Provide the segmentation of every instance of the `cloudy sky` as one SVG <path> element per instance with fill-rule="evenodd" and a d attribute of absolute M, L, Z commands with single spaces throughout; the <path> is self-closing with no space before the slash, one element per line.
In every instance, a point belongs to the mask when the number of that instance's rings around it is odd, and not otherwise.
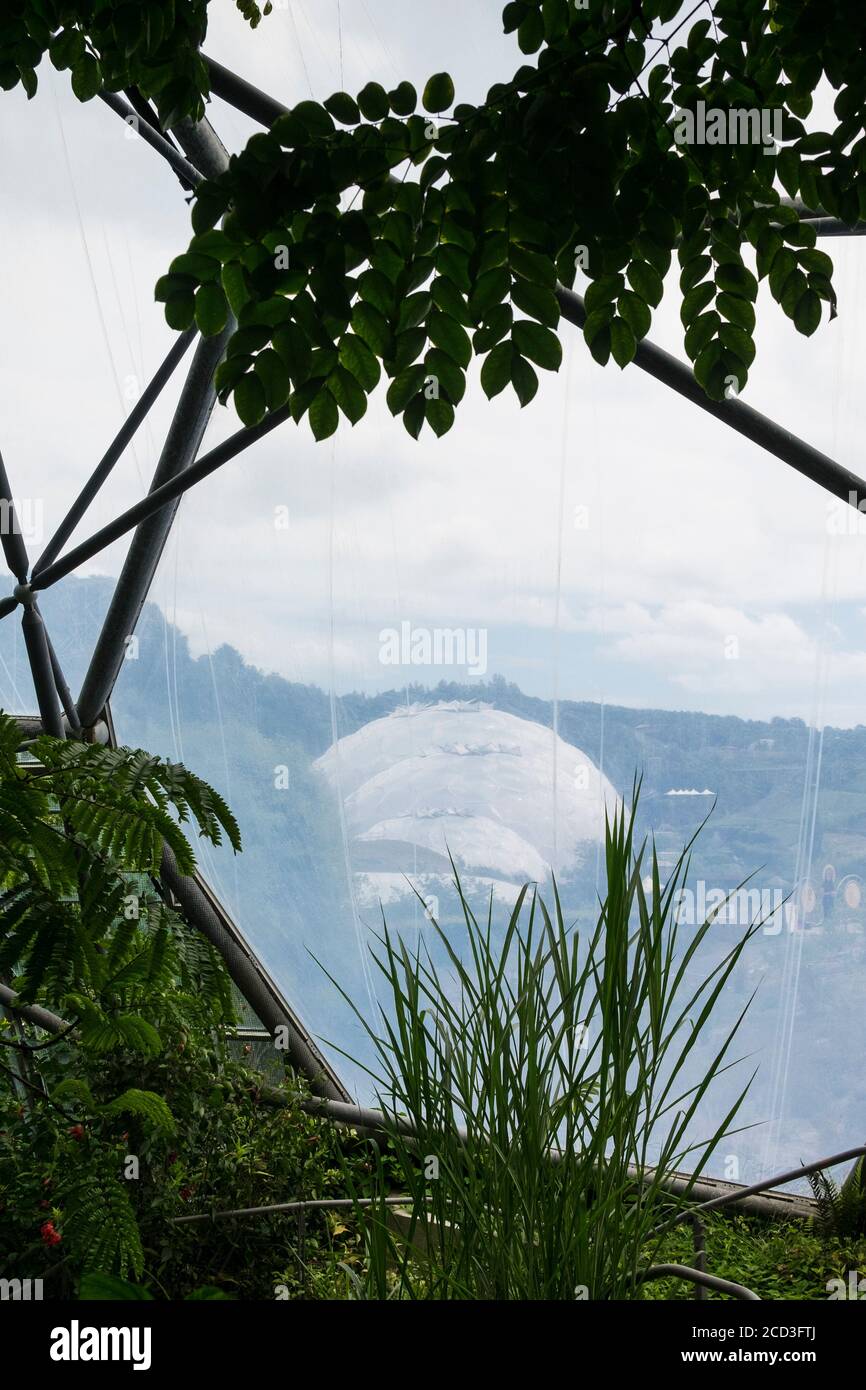
<path fill-rule="evenodd" d="M 488 404 L 474 379 L 448 436 L 413 442 L 377 397 L 361 424 L 317 446 L 306 427 L 287 425 L 197 488 L 183 504 L 152 595 L 200 653 L 229 641 L 261 668 L 342 690 L 390 688 L 409 679 L 463 678 L 466 668 L 396 668 L 380 662 L 380 633 L 390 627 L 459 628 L 486 632 L 488 674 L 500 673 L 537 695 L 839 724 L 864 722 L 866 691 L 866 532 L 815 486 L 638 371 L 596 366 L 576 330 L 563 323 L 564 363 L 523 412 L 509 393 Z M 68 92 L 68 76 L 43 65 L 36 100 L 5 93 L 0 104 L 0 284 L 0 445 L 17 495 L 40 505 L 47 539 L 173 338 L 152 298 L 153 284 L 189 238 L 189 212 L 169 168 L 98 101 L 82 107 Z M 433 8 L 381 0 L 293 0 L 250 33 L 230 0 L 215 0 L 207 50 L 285 102 L 408 77 L 420 88 L 432 71 L 451 70 L 460 99 L 476 100 L 523 61 L 512 38 L 500 34 L 500 0 L 474 6 L 443 0 Z M 854 238 L 824 244 L 836 261 L 840 316 L 810 340 L 800 338 L 765 291 L 758 305 L 758 358 L 744 399 L 856 472 L 864 474 L 861 314 L 864 243 Z M 177 387 L 174 382 L 96 503 L 77 540 L 140 496 L 151 476 Z M 674 275 L 650 337 L 683 357 Z M 209 116 L 227 146 L 239 149 L 254 126 L 217 100 Z M 216 408 L 205 448 L 238 427 L 231 409 Z M 126 541 L 99 556 L 83 573 L 117 574 Z"/>

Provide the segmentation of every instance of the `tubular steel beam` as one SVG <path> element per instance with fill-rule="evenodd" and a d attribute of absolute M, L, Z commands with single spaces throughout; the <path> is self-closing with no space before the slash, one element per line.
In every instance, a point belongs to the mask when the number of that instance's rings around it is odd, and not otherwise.
<path fill-rule="evenodd" d="M 49 635 L 46 628 L 45 634 L 54 683 L 70 728 L 73 733 L 79 734 L 81 730 L 80 722 L 78 718 L 76 707 Z"/>
<path fill-rule="evenodd" d="M 775 456 L 832 494 L 857 509 L 859 499 L 866 497 L 866 481 L 737 398 L 718 402 L 710 399 L 696 380 L 690 367 L 644 338 L 639 344 L 633 361 L 636 365 L 705 411 Z M 586 321 L 585 301 L 576 293 L 559 285 L 557 296 L 563 316 L 581 329 Z"/>
<path fill-rule="evenodd" d="M 641 1284 L 672 1277 L 688 1281 L 698 1286 L 729 1294 L 731 1297 L 744 1301 L 761 1301 L 758 1295 L 745 1286 L 695 1268 L 674 1263 L 655 1265 L 638 1273 L 637 1280 Z"/>
<path fill-rule="evenodd" d="M 160 154 L 181 178 L 186 185 L 192 188 L 203 181 L 203 174 L 158 131 L 140 117 L 128 103 L 115 93 L 99 92 L 100 98 L 128 124 L 133 128 L 140 137 Z"/>
<path fill-rule="evenodd" d="M 220 953 L 234 983 L 272 1036 L 278 1028 L 286 1028 L 288 1045 L 285 1054 L 291 1065 L 307 1077 L 315 1091 L 332 1102 L 349 1100 L 347 1092 L 305 1028 L 290 1008 L 279 988 L 258 960 L 240 931 L 198 873 L 191 878 L 179 872 L 176 860 L 169 846 L 164 845 L 161 871 L 162 881 L 179 903 L 185 914 Z"/>
<path fill-rule="evenodd" d="M 0 540 L 6 562 L 11 572 L 20 585 L 26 582 L 29 562 L 21 531 L 9 481 L 1 453 L 0 455 Z"/>
<path fill-rule="evenodd" d="M 262 91 L 221 64 L 202 53 L 202 57 L 209 71 L 211 92 L 254 120 L 269 128 L 279 116 L 289 113 L 290 108 Z"/>
<path fill-rule="evenodd" d="M 292 418 L 290 405 L 286 404 L 268 415 L 257 425 L 243 428 L 168 481 L 155 488 L 143 499 L 51 565 L 44 569 L 34 578 L 33 587 L 37 590 L 45 589 L 97 554 L 107 546 L 181 496 L 184 492 L 228 462 L 279 425 Z"/>
<path fill-rule="evenodd" d="M 0 1005 L 14 1012 L 24 1020 L 46 1031 L 56 1034 L 62 1032 L 70 1026 L 56 1015 L 40 1006 L 18 1002 L 18 997 L 14 991 L 0 982 Z"/>
<path fill-rule="evenodd" d="M 45 732 L 59 738 L 65 737 L 65 733 L 45 626 L 37 607 L 31 596 L 25 603 L 22 621 L 22 627 L 40 715 Z"/>
<path fill-rule="evenodd" d="M 196 336 L 195 329 L 188 329 L 180 335 L 133 407 L 124 423 L 33 567 L 34 577 L 53 562 L 76 527 L 160 394 Z"/>

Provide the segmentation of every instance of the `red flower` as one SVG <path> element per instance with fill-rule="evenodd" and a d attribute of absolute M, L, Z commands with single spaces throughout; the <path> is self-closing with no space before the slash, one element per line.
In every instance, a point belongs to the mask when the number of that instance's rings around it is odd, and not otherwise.
<path fill-rule="evenodd" d="M 62 1237 L 55 1227 L 53 1222 L 49 1220 L 42 1224 L 40 1228 L 40 1232 L 42 1240 L 45 1245 L 50 1247 L 55 1246 L 61 1242 Z"/>
<path fill-rule="evenodd" d="M 178 1156 L 176 1151 L 171 1151 L 168 1155 L 167 1161 L 170 1166 L 174 1164 L 177 1160 Z"/>
<path fill-rule="evenodd" d="M 179 1191 L 179 1195 L 182 1200 L 187 1201 L 193 1196 L 193 1188 L 189 1186 L 184 1186 Z"/>
<path fill-rule="evenodd" d="M 39 1204 L 40 1209 L 45 1210 L 49 1210 L 51 1207 L 51 1203 L 46 1200 L 42 1200 Z"/>
<path fill-rule="evenodd" d="M 84 1127 L 80 1124 L 76 1124 L 69 1127 L 68 1132 L 71 1137 L 79 1143 L 84 1137 L 85 1132 Z"/>

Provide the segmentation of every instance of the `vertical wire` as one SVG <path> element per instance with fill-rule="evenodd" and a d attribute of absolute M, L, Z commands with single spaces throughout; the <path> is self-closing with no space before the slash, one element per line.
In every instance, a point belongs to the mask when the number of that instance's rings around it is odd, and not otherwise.
<path fill-rule="evenodd" d="M 334 537 L 336 521 L 335 501 L 336 487 L 336 445 L 332 438 L 330 452 L 330 467 L 331 475 L 328 568 L 329 632 L 329 700 L 334 761 L 334 773 L 350 909 L 360 962 L 371 1011 L 371 1025 L 376 1013 L 376 1000 L 369 960 L 369 948 L 363 935 L 356 903 L 341 775 L 341 757 L 336 714 L 335 665 L 334 560 Z"/>
<path fill-rule="evenodd" d="M 573 344 L 570 339 L 567 355 L 565 386 L 562 417 L 559 480 L 557 543 L 555 566 L 555 593 L 553 635 L 552 764 L 552 869 L 555 877 L 560 871 L 558 845 L 558 803 L 559 688 L 560 668 L 562 573 L 565 477 L 568 454 L 572 368 L 574 359 Z"/>
<path fill-rule="evenodd" d="M 824 724 L 831 659 L 829 631 L 838 596 L 838 546 L 834 544 L 829 528 L 825 529 L 821 592 L 823 620 L 821 637 L 816 643 L 813 694 L 794 876 L 794 918 L 785 920 L 785 927 L 794 926 L 796 930 L 785 930 L 785 949 L 779 991 L 781 1022 L 773 1058 L 769 1113 L 761 1164 L 762 1175 L 778 1169 L 790 1076 L 805 936 L 805 921 L 800 920 L 797 887 L 812 879 L 823 750 Z M 842 372 L 833 371 L 831 448 L 834 455 L 838 452 L 839 432 L 839 401 Z M 844 355 L 843 343 L 837 340 L 836 349 Z M 825 618 L 829 601 L 832 619 Z"/>

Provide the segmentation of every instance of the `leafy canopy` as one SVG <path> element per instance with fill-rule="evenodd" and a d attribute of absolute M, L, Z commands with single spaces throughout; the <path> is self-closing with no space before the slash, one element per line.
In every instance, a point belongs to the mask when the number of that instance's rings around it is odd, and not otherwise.
<path fill-rule="evenodd" d="M 510 0 L 502 20 L 529 61 L 477 106 L 456 101 L 449 74 L 433 75 L 420 97 L 408 81 L 389 91 L 372 80 L 355 96 L 338 91 L 323 103 L 303 101 L 250 141 L 221 177 L 198 186 L 192 212 L 194 238 L 155 287 L 170 326 L 215 335 L 236 319 L 216 384 L 248 425 L 286 404 L 296 421 L 307 415 L 317 440 L 334 433 L 340 414 L 357 423 L 384 373 L 389 407 L 415 438 L 426 422 L 438 436 L 450 429 L 473 356 L 481 358 L 481 385 L 490 398 L 511 385 L 524 406 L 538 391 L 537 369 L 556 371 L 561 363 L 559 285 L 572 286 L 578 265 L 590 278 L 584 336 L 596 361 L 628 364 L 650 327 L 676 252 L 685 348 L 701 387 L 715 400 L 744 388 L 754 356 L 755 303 L 761 279 L 799 332 L 810 335 L 835 307 L 831 259 L 815 246 L 816 232 L 779 193 L 852 223 L 866 215 L 866 13 L 860 0 L 710 0 Z M 46 47 L 55 66 L 70 68 L 78 96 L 131 85 L 156 102 L 163 123 L 202 114 L 209 73 L 198 51 L 208 21 L 206 3 L 18 0 L 0 23 L 0 83 L 36 89 L 35 65 Z M 768 114 L 782 143 L 767 143 L 756 125 L 733 126 L 752 134 L 717 144 L 684 137 L 678 112 L 696 112 L 700 101 L 707 112 Z M 825 80 L 836 90 L 833 130 L 806 133 L 816 87 Z M 242 5 L 252 23 L 260 18 L 256 6 Z"/>

